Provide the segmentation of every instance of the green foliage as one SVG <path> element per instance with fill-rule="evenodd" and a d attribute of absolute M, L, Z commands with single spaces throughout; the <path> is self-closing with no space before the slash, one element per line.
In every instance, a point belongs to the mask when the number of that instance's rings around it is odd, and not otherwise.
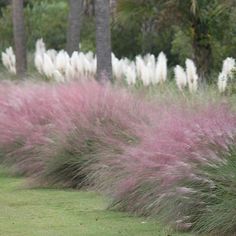
<path fill-rule="evenodd" d="M 58 1 L 55 5 L 55 2 L 50 3 L 47 1 L 41 1 L 37 3 L 34 3 L 32 7 L 28 6 L 25 10 L 25 14 L 28 39 L 28 44 L 29 48 L 34 48 L 35 43 L 37 39 L 42 38 L 44 39 L 48 47 L 56 49 L 61 49 L 65 47 L 66 35 L 67 22 L 68 8 L 67 4 L 63 1 Z"/>
<path fill-rule="evenodd" d="M 81 46 L 80 50 L 84 52 L 88 52 L 89 51 L 95 52 L 96 48 L 95 43 L 95 27 L 94 18 L 89 16 L 84 15 L 83 22 L 81 30 Z"/>
<path fill-rule="evenodd" d="M 34 49 L 36 40 L 40 38 L 44 39 L 48 47 L 57 49 L 61 49 L 65 47 L 67 22 L 68 8 L 66 1 L 56 1 L 58 2 L 52 1 L 45 0 L 41 1 L 37 1 L 31 2 L 25 6 L 25 20 L 27 36 L 27 45 L 30 50 Z M 11 6 L 2 9 L 2 15 L 0 19 L 0 33 L 1 37 L 0 44 L 0 49 L 4 49 L 9 46 L 13 45 L 12 16 Z"/>
<path fill-rule="evenodd" d="M 92 192 L 80 192 L 68 190 L 44 189 L 33 189 L 23 188 L 24 180 L 19 178 L 12 178 L 8 177 L 5 170 L 0 169 L 0 213 L 1 217 L 0 224 L 0 235 L 23 236 L 40 236 L 44 235 L 53 236 L 57 235 L 82 236 L 92 235 L 101 236 L 157 236 L 155 235 L 164 236 L 170 234 L 174 236 L 180 236 L 180 234 L 172 234 L 171 230 L 158 224 L 154 221 L 138 218 L 130 217 L 124 213 L 113 212 L 105 210 L 106 204 L 105 200 L 98 195 Z"/>
<path fill-rule="evenodd" d="M 127 27 L 136 28 L 136 32 L 139 32 L 139 37 L 134 38 L 140 38 L 140 47 L 143 53 L 150 52 L 156 54 L 161 45 L 163 49 L 158 51 L 165 51 L 168 56 L 169 61 L 171 65 L 176 64 L 183 64 L 186 57 L 194 58 L 198 66 L 205 63 L 212 71 L 220 69 L 222 60 L 229 56 L 235 56 L 236 45 L 235 40 L 235 26 L 236 22 L 235 13 L 236 9 L 234 1 L 228 0 L 227 1 L 217 0 L 210 1 L 204 0 L 190 0 L 186 1 L 176 0 L 165 1 L 161 0 L 150 0 L 144 1 L 140 0 L 136 1 L 132 0 L 119 0 L 118 5 L 117 22 Z M 154 35 L 155 43 L 152 45 L 152 35 Z M 166 34 L 167 29 L 169 32 L 169 36 L 163 38 Z M 129 50 L 135 49 L 136 45 Z M 206 62 L 204 58 L 208 58 L 208 61 Z M 178 28 L 173 30 L 173 26 Z"/>
<path fill-rule="evenodd" d="M 200 171 L 203 172 L 199 174 L 203 179 L 207 179 L 212 182 L 212 186 L 201 184 L 196 183 L 193 185 L 193 189 L 201 193 L 202 199 L 208 207 L 204 209 L 204 205 L 199 209 L 200 217 L 196 221 L 194 226 L 194 230 L 201 232 L 212 232 L 216 231 L 222 235 L 231 235 L 235 233 L 236 227 L 236 160 L 236 151 L 234 146 L 230 146 L 226 152 L 220 151 L 221 156 L 225 159 L 220 163 L 216 163 L 214 162 L 210 163 L 206 166 L 200 167 Z"/>
<path fill-rule="evenodd" d="M 0 33 L 1 37 L 0 42 L 0 50 L 10 46 L 13 45 L 13 34 L 12 27 L 13 29 L 11 14 L 11 8 L 9 7 L 4 8 L 0 9 L 1 10 L 0 27 Z"/>
<path fill-rule="evenodd" d="M 171 53 L 178 56 L 178 60 L 181 65 L 184 65 L 186 58 L 191 58 L 193 51 L 191 44 L 191 40 L 189 36 L 184 32 L 181 29 L 177 28 L 173 38 L 172 44 Z"/>
<path fill-rule="evenodd" d="M 118 0 L 118 6 L 112 20 L 112 50 L 119 58 L 124 57 L 134 58 L 136 55 L 141 54 L 151 53 L 157 56 L 160 51 L 164 51 L 168 58 L 169 65 L 184 64 L 185 58 L 188 57 L 196 59 L 195 55 L 198 48 L 194 49 L 194 40 L 197 41 L 197 46 L 201 49 L 207 48 L 210 55 L 202 58 L 208 58 L 212 73 L 221 69 L 222 62 L 227 56 L 235 57 L 236 53 L 236 3 L 232 0 L 214 0 L 210 1 L 206 0 L 189 0 L 185 1 L 177 0 L 171 0 L 167 1 L 161 0 Z M 66 39 L 68 8 L 68 1 L 64 0 L 28 0 L 23 2 L 25 3 L 25 16 L 28 44 L 28 49 L 33 51 L 35 46 L 35 41 L 39 38 L 43 38 L 49 48 L 61 49 L 65 47 Z M 11 9 L 10 5 L 7 5 L 8 0 L 0 0 L 0 51 L 13 44 Z M 85 52 L 90 50 L 95 52 L 95 29 L 94 16 L 85 15 L 81 33 L 81 50 Z"/>
<path fill-rule="evenodd" d="M 209 144 L 213 150 L 210 153 L 202 158 L 207 158 L 201 163 L 192 163 L 194 166 L 194 171 L 192 171 L 192 178 L 182 179 L 178 185 L 174 186 L 162 200 L 161 204 L 162 206 L 159 212 L 160 218 L 168 222 L 172 222 L 178 228 L 191 230 L 199 234 L 224 235 L 235 235 L 236 225 L 236 156 L 236 152 L 234 144 L 229 146 L 225 149 L 214 144 Z M 214 152 L 216 154 L 216 158 L 210 159 L 210 155 Z"/>
<path fill-rule="evenodd" d="M 120 24 L 113 24 L 112 27 L 112 50 L 116 56 L 120 58 L 125 57 L 134 58 L 137 54 L 141 54 L 142 46 L 140 40 L 140 35 L 139 30 L 135 27 L 126 27 Z"/>

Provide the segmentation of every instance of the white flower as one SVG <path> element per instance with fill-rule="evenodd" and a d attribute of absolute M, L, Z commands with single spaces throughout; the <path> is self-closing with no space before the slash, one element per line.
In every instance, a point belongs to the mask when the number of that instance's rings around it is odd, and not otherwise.
<path fill-rule="evenodd" d="M 57 55 L 57 51 L 53 49 L 50 49 L 46 51 L 47 54 L 50 58 L 53 63 L 55 63 Z"/>
<path fill-rule="evenodd" d="M 236 66 L 235 59 L 228 57 L 223 62 L 222 71 L 219 75 L 218 78 L 218 88 L 221 93 L 222 93 L 226 90 L 228 79 L 232 79 L 233 75 L 233 73 L 232 73 Z"/>
<path fill-rule="evenodd" d="M 40 40 L 39 38 L 36 42 L 36 53 L 39 53 L 44 54 L 46 51 L 45 42 L 44 44 L 42 37 Z"/>
<path fill-rule="evenodd" d="M 43 60 L 43 55 L 42 55 L 39 53 L 35 53 L 34 62 L 36 68 L 40 74 L 43 74 L 43 64 L 44 64 L 43 62 L 44 58 Z"/>
<path fill-rule="evenodd" d="M 164 53 L 162 52 L 161 52 L 158 57 L 156 65 L 155 74 L 155 80 L 154 78 L 155 83 L 161 82 L 165 82 L 167 78 L 167 59 Z"/>
<path fill-rule="evenodd" d="M 182 91 L 186 86 L 187 84 L 187 77 L 186 73 L 182 67 L 178 65 L 174 68 L 174 70 L 176 83 L 178 88 Z"/>
<path fill-rule="evenodd" d="M 65 82 L 65 77 L 57 70 L 56 69 L 53 73 L 53 77 L 56 81 L 60 83 L 61 82 Z"/>
<path fill-rule="evenodd" d="M 56 57 L 55 63 L 56 69 L 62 73 L 65 73 L 67 66 L 70 62 L 70 58 L 67 52 L 63 50 L 59 51 Z"/>
<path fill-rule="evenodd" d="M 222 93 L 226 90 L 227 85 L 228 77 L 224 72 L 222 72 L 219 74 L 218 81 L 218 88 L 221 94 Z"/>
<path fill-rule="evenodd" d="M 52 78 L 55 71 L 56 70 L 54 64 L 52 62 L 50 57 L 45 53 L 43 55 L 43 72 L 46 76 L 48 78 Z"/>
<path fill-rule="evenodd" d="M 143 83 L 144 86 L 147 86 L 151 84 L 151 78 L 152 74 L 148 67 L 147 66 L 143 64 L 142 66 L 141 73 L 141 79 Z"/>
<path fill-rule="evenodd" d="M 194 63 L 191 59 L 187 59 L 185 63 L 186 65 L 186 70 L 187 78 L 189 89 L 191 93 L 196 92 L 198 88 L 198 78 L 197 71 L 196 67 Z"/>
<path fill-rule="evenodd" d="M 228 76 L 230 77 L 232 76 L 232 72 L 236 65 L 235 63 L 235 59 L 229 57 L 225 59 L 223 63 L 222 72 Z"/>
<path fill-rule="evenodd" d="M 2 62 L 4 66 L 10 73 L 15 74 L 16 74 L 16 60 L 14 52 L 12 48 L 13 47 L 8 47 L 10 48 L 7 48 L 5 52 L 2 52 Z"/>
<path fill-rule="evenodd" d="M 125 73 L 125 75 L 128 85 L 132 85 L 136 83 L 136 71 L 134 61 L 131 65 L 127 66 Z"/>

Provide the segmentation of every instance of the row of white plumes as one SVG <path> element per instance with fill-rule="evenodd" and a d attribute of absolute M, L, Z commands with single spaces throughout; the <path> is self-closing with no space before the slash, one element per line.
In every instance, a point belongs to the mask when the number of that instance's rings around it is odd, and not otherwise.
<path fill-rule="evenodd" d="M 34 63 L 38 72 L 49 79 L 52 79 L 58 82 L 63 82 L 74 79 L 78 79 L 90 77 L 95 77 L 97 61 L 95 56 L 92 52 L 84 53 L 74 52 L 70 57 L 66 51 L 62 50 L 58 52 L 53 49 L 46 50 L 45 44 L 41 38 L 36 43 L 36 49 L 34 57 Z M 157 59 L 151 53 L 144 56 L 137 56 L 133 62 L 127 58 L 117 59 L 113 53 L 112 56 L 113 77 L 117 80 L 125 80 L 128 85 L 134 85 L 137 81 L 141 81 L 144 86 L 160 84 L 164 83 L 167 79 L 167 72 L 168 72 L 166 55 L 161 51 Z M 178 65 L 174 68 L 175 79 L 177 87 L 182 90 L 187 86 L 191 92 L 195 92 L 198 88 L 198 84 L 199 78 L 195 64 L 191 59 L 187 59 L 185 63 L 186 69 Z M 235 59 L 231 58 L 226 58 L 223 63 L 222 70 L 218 78 L 218 88 L 220 92 L 224 92 L 227 86 L 228 80 L 232 79 L 234 70 L 236 66 Z M 8 47 L 5 52 L 2 52 L 2 62 L 8 71 L 14 74 L 16 73 L 16 59 L 12 47 Z"/>

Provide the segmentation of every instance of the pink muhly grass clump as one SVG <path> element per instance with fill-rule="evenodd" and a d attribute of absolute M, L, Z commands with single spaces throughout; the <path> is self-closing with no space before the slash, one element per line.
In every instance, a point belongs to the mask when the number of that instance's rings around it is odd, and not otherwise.
<path fill-rule="evenodd" d="M 225 141 L 235 132 L 236 118 L 235 114 L 224 104 L 209 104 L 203 107 L 185 108 L 171 106 L 164 111 L 163 119 L 160 119 L 160 123 L 150 131 L 149 136 L 140 137 L 140 143 L 135 146 L 127 147 L 124 155 L 120 155 L 118 159 L 109 159 L 103 162 L 104 168 L 95 175 L 95 188 L 111 197 L 112 201 L 111 206 L 124 211 L 128 211 L 138 215 L 150 216 L 162 219 L 178 227 L 184 228 L 192 226 L 192 222 L 187 220 L 180 223 L 178 216 L 185 211 L 181 212 L 181 207 L 176 210 L 175 202 L 176 190 L 181 191 L 185 194 L 196 193 L 189 187 L 181 184 L 183 180 L 190 181 L 193 177 L 197 169 L 195 163 L 201 163 L 203 166 L 209 162 L 220 161 L 220 156 L 216 154 L 217 150 L 212 149 L 209 156 L 209 143 L 214 140 L 218 147 L 223 149 L 225 146 Z M 188 204 L 188 198 L 184 198 L 183 203 Z M 190 218 L 183 214 L 184 217 Z"/>
<path fill-rule="evenodd" d="M 88 186 L 111 198 L 110 207 L 140 215 L 154 217 L 181 229 L 191 229 L 197 232 L 210 233 L 219 232 L 223 235 L 235 233 L 235 195 L 235 176 L 236 170 L 235 159 L 236 115 L 226 102 L 212 102 L 188 104 L 182 101 L 172 103 L 166 99 L 151 104 L 126 91 L 108 86 L 102 86 L 95 82 L 75 83 L 55 85 L 49 84 L 39 84 L 35 85 L 28 83 L 17 85 L 0 84 L 0 150 L 3 154 L 3 161 L 17 172 L 31 177 L 38 184 L 78 188 Z"/>
<path fill-rule="evenodd" d="M 40 169 L 41 157 L 39 159 L 37 155 L 39 151 L 37 148 L 45 142 L 46 134 L 51 127 L 56 117 L 56 110 L 54 106 L 55 105 L 56 99 L 53 94 L 53 89 L 48 87 L 45 85 L 35 85 L 28 83 L 21 85 L 12 85 L 4 101 L 1 102 L 0 127 L 1 131 L 0 136 L 0 148 L 4 154 L 4 160 L 5 164 L 12 165 L 14 172 L 21 174 L 26 174 L 26 175 L 34 173 Z"/>
<path fill-rule="evenodd" d="M 57 132 L 53 133 L 54 137 L 52 137 L 53 145 L 50 144 L 51 151 L 47 157 L 47 164 L 42 177 L 42 181 L 46 181 L 50 184 L 79 188 L 85 185 L 89 185 L 93 184 L 93 176 L 97 170 L 104 167 L 103 163 L 104 159 L 117 159 L 120 155 L 124 155 L 124 152 L 127 146 L 137 145 L 140 136 L 142 132 L 144 124 L 150 123 L 150 119 L 147 114 L 151 114 L 150 108 L 138 99 L 121 90 L 99 85 L 95 83 L 83 87 L 82 94 L 78 92 L 78 88 L 74 87 L 60 87 L 60 94 L 63 99 L 61 103 L 68 117 L 67 123 L 70 123 L 67 130 L 58 129 Z"/>
<path fill-rule="evenodd" d="M 138 134 L 142 132 L 142 124 L 149 121 L 148 114 L 150 115 L 149 107 L 136 98 L 124 91 L 106 86 L 102 86 L 94 82 L 83 83 L 72 83 L 64 85 L 53 85 L 45 84 L 35 85 L 28 83 L 16 86 L 12 86 L 1 105 L 0 129 L 4 131 L 0 133 L 0 147 L 4 155 L 4 162 L 13 168 L 13 170 L 17 173 L 36 177 L 41 180 L 47 177 L 46 181 L 52 184 L 57 184 L 63 182 L 66 186 L 75 187 L 81 184 L 80 178 L 77 178 L 82 169 L 81 164 L 87 163 L 92 157 L 109 156 L 122 152 L 122 146 L 129 145 L 138 141 Z"/>

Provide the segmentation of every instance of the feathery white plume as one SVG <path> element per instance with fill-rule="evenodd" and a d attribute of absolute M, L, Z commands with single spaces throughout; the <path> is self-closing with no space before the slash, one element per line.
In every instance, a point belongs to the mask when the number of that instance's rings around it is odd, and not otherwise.
<path fill-rule="evenodd" d="M 155 74 L 155 80 L 154 78 L 155 83 L 161 82 L 165 82 L 167 78 L 167 59 L 164 53 L 162 52 L 161 52 L 158 57 L 156 65 Z"/>
<path fill-rule="evenodd" d="M 174 68 L 174 70 L 175 78 L 178 89 L 182 91 L 185 88 L 187 84 L 187 77 L 186 73 L 182 67 L 178 65 Z"/>
<path fill-rule="evenodd" d="M 228 78 L 226 74 L 223 72 L 222 71 L 219 75 L 218 80 L 218 85 L 217 83 L 219 91 L 221 93 L 222 93 L 226 90 Z"/>
<path fill-rule="evenodd" d="M 218 88 L 221 93 L 222 93 L 226 90 L 228 79 L 232 79 L 233 75 L 233 71 L 236 67 L 235 59 L 233 58 L 228 57 L 223 61 L 222 72 L 219 74 L 218 79 Z"/>
<path fill-rule="evenodd" d="M 44 53 L 43 56 L 43 72 L 46 76 L 48 78 L 53 78 L 53 75 L 55 71 L 55 67 L 52 61 L 51 62 L 51 58 L 46 54 L 48 53 Z"/>
<path fill-rule="evenodd" d="M 187 59 L 185 63 L 186 65 L 186 70 L 187 78 L 189 89 L 191 93 L 196 92 L 198 88 L 198 78 L 197 71 L 196 67 L 194 63 L 191 59 Z"/>
<path fill-rule="evenodd" d="M 2 52 L 2 62 L 4 66 L 10 73 L 15 74 L 16 74 L 16 60 L 14 52 L 12 48 L 13 47 L 8 47 L 10 48 L 7 48 L 5 52 Z"/>
<path fill-rule="evenodd" d="M 222 72 L 228 76 L 230 77 L 232 76 L 232 72 L 234 68 L 235 70 L 236 62 L 235 64 L 235 60 L 236 59 L 232 58 L 229 57 L 225 59 L 223 63 L 223 65 Z"/>

